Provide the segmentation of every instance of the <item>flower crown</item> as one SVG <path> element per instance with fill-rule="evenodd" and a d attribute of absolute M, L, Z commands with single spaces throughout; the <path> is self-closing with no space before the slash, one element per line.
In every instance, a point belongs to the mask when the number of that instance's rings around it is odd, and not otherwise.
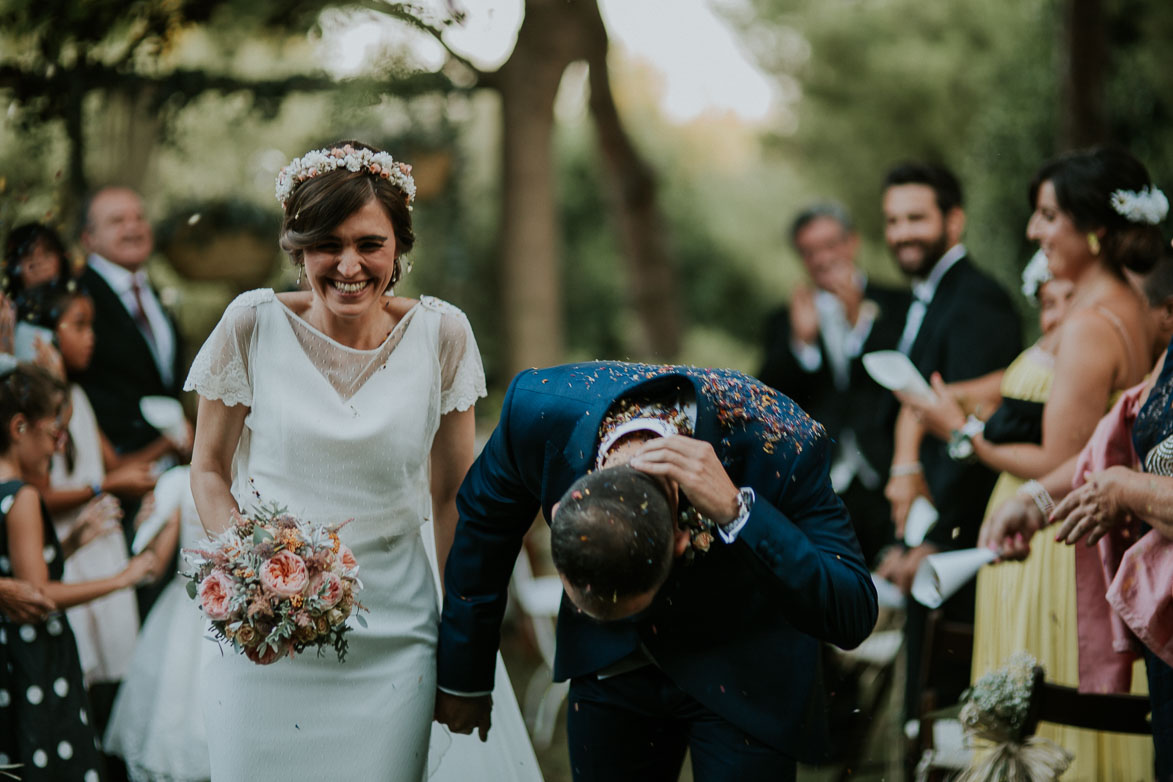
<path fill-rule="evenodd" d="M 1111 194 L 1111 204 L 1114 210 L 1130 222 L 1157 225 L 1166 217 L 1169 209 L 1169 202 L 1165 194 L 1155 186 L 1148 186 L 1138 191 L 1116 190 Z"/>
<path fill-rule="evenodd" d="M 276 181 L 276 197 L 283 208 L 298 185 L 316 176 L 343 168 L 353 172 L 365 171 L 388 180 L 404 192 L 409 209 L 416 193 L 415 182 L 411 175 L 411 165 L 395 161 L 388 152 L 359 149 L 347 144 L 339 148 L 325 148 L 308 152 L 299 158 L 295 158 L 279 172 Z"/>

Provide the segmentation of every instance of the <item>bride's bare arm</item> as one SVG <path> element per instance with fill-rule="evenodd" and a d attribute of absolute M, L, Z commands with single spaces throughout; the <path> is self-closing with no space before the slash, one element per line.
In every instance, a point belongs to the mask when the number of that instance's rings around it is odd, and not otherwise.
<path fill-rule="evenodd" d="M 190 475 L 192 492 L 202 524 L 209 534 L 216 535 L 228 526 L 232 512 L 240 510 L 230 492 L 232 462 L 249 408 L 244 405 L 228 406 L 219 401 L 200 396 Z"/>
<path fill-rule="evenodd" d="M 475 457 L 475 420 L 472 406 L 465 410 L 448 412 L 442 418 L 430 452 L 431 480 L 431 489 L 437 559 L 441 583 L 443 583 L 445 563 L 452 544 L 458 519 L 456 503 L 456 494 Z"/>

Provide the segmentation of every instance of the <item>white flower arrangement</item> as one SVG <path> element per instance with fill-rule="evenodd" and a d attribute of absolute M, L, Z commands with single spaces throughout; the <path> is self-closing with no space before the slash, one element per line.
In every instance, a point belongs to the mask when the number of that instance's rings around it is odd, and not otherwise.
<path fill-rule="evenodd" d="M 1003 734 L 1008 738 L 1019 735 L 1026 722 L 1034 681 L 1034 670 L 1038 663 L 1034 657 L 1025 651 L 1020 651 L 1011 656 L 1004 667 L 985 674 L 962 696 L 965 704 L 961 714 L 961 721 L 966 728 L 996 728 L 991 732 Z"/>
<path fill-rule="evenodd" d="M 1053 279 L 1053 275 L 1049 267 L 1047 258 L 1042 250 L 1037 250 L 1024 269 L 1022 275 L 1022 294 L 1033 301 L 1037 300 L 1038 293 L 1045 284 Z"/>
<path fill-rule="evenodd" d="M 1154 186 L 1149 186 L 1138 191 L 1116 190 L 1111 194 L 1111 204 L 1114 210 L 1130 222 L 1156 225 L 1162 222 L 1168 213 L 1169 207 L 1169 202 L 1165 194 L 1158 188 Z"/>
<path fill-rule="evenodd" d="M 1027 652 L 1021 651 L 1011 656 L 1004 667 L 985 674 L 962 695 L 963 707 L 960 713 L 960 720 L 971 743 L 982 743 L 990 750 L 975 755 L 970 765 L 956 777 L 957 782 L 1055 782 L 1070 765 L 1074 755 L 1050 740 L 1025 734 L 1036 677 L 1037 660 Z"/>
<path fill-rule="evenodd" d="M 348 144 L 340 148 L 325 148 L 308 152 L 299 158 L 295 158 L 279 172 L 276 181 L 276 196 L 283 208 L 298 185 L 316 176 L 342 168 L 355 172 L 365 170 L 390 181 L 402 190 L 409 206 L 415 198 L 416 189 L 410 165 L 397 161 L 387 152 L 356 148 Z"/>

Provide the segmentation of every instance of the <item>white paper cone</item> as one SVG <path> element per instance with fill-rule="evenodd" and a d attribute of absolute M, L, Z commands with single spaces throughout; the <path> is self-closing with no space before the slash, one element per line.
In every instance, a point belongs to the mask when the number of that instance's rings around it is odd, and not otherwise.
<path fill-rule="evenodd" d="M 140 399 L 140 411 L 147 422 L 174 442 L 182 443 L 186 436 L 186 427 L 184 411 L 179 401 L 173 398 L 164 396 L 145 396 Z"/>
<path fill-rule="evenodd" d="M 132 545 L 132 554 L 140 554 L 158 534 L 177 510 L 184 505 L 185 501 L 191 502 L 190 477 L 190 467 L 180 465 L 169 470 L 159 477 L 154 490 L 155 498 L 155 506 L 150 516 L 143 521 L 136 532 Z"/>
<path fill-rule="evenodd" d="M 905 521 L 904 541 L 907 546 L 912 547 L 920 546 L 928 532 L 936 523 L 939 517 L 939 513 L 927 498 L 920 496 L 915 499 L 910 508 Z"/>
<path fill-rule="evenodd" d="M 940 553 L 928 556 L 923 560 L 917 570 L 911 590 L 912 597 L 922 604 L 931 609 L 937 608 L 954 594 L 963 586 L 976 576 L 981 567 L 993 561 L 996 555 L 993 551 L 985 548 L 973 548 Z"/>
<path fill-rule="evenodd" d="M 880 385 L 890 390 L 908 393 L 934 399 L 935 395 L 930 385 L 912 363 L 906 355 L 894 350 L 872 351 L 862 356 L 862 362 L 869 375 Z"/>
<path fill-rule="evenodd" d="M 883 608 L 904 608 L 905 604 L 905 596 L 897 586 L 891 582 L 873 573 L 872 578 L 877 594 L 878 605 Z"/>

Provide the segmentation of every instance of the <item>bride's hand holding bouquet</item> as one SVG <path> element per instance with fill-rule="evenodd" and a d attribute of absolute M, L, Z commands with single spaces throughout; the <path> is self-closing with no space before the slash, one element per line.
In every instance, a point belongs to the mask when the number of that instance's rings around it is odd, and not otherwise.
<path fill-rule="evenodd" d="M 270 664 L 285 656 L 291 657 L 314 645 L 320 655 L 327 646 L 334 648 L 341 662 L 347 653 L 347 620 L 352 614 L 363 627 L 367 623 L 355 610 L 365 610 L 355 597 L 362 585 L 357 576 L 359 566 L 350 549 L 339 539 L 338 532 L 344 524 L 328 525 L 310 524 L 272 505 L 263 506 L 250 517 L 235 513 L 229 526 L 203 549 L 185 549 L 192 571 L 184 574 L 190 579 L 186 589 L 209 620 L 216 640 L 227 643 L 257 664 Z"/>

